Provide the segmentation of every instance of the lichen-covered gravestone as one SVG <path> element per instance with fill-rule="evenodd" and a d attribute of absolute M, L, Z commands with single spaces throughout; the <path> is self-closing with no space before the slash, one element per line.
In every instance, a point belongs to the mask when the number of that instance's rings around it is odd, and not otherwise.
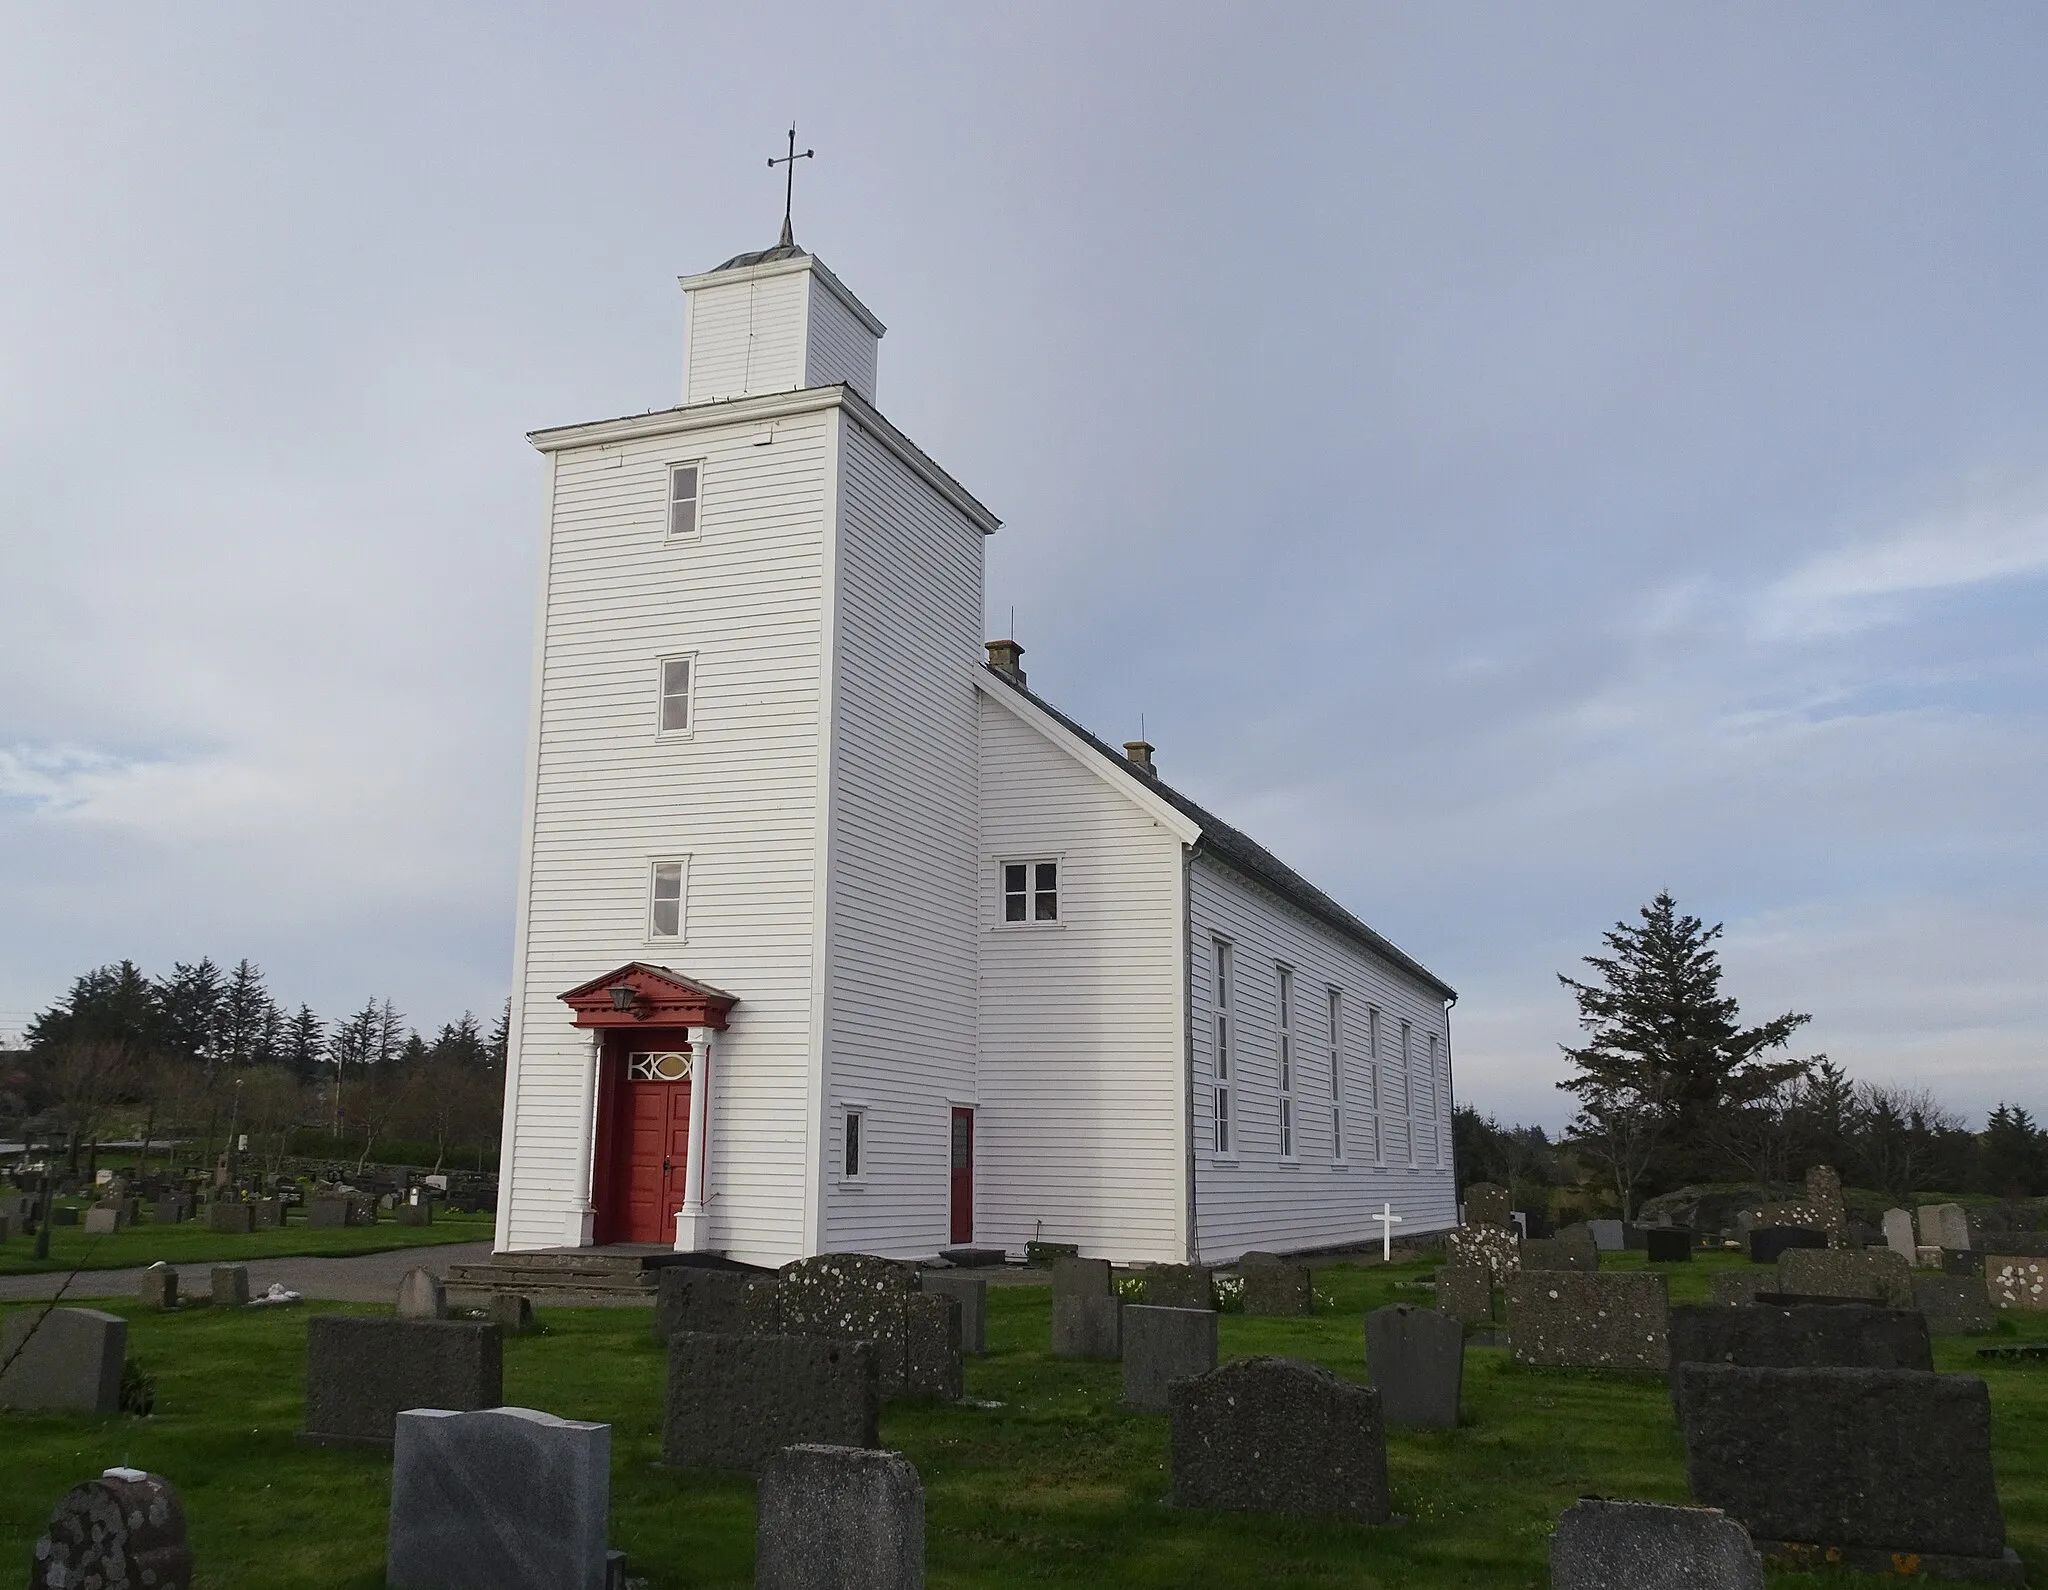
<path fill-rule="evenodd" d="M 1564 1512 L 1549 1542 L 1550 1590 L 1764 1590 L 1763 1561 L 1745 1528 L 1718 1509 L 1586 1498 Z"/>
<path fill-rule="evenodd" d="M 1932 1578 L 1976 1577 L 2016 1584 L 2017 1558 L 2008 1558 L 1991 1463 L 1989 1398 L 1983 1381 L 1975 1376 L 1899 1370 L 1832 1368 L 1750 1368 L 1716 1364 L 1686 1364 L 1680 1369 L 1678 1409 L 1690 1488 L 1696 1501 L 1723 1509 L 1746 1525 L 1766 1557 L 1897 1573 L 1896 1554 L 1918 1556 L 1917 1572 Z"/>
<path fill-rule="evenodd" d="M 1889 1308 L 1913 1308 L 1911 1266 L 1891 1250 L 1883 1248 L 1854 1252 L 1844 1250 L 1792 1249 L 1781 1255 L 1778 1265 L 1780 1291 L 1789 1294 L 1846 1298 L 1866 1297 Z"/>
<path fill-rule="evenodd" d="M 1590 1272 L 1598 1269 L 1598 1251 L 1588 1243 L 1572 1242 L 1562 1238 L 1531 1239 L 1521 1245 L 1521 1270 L 1528 1272 Z"/>
<path fill-rule="evenodd" d="M 1216 1305 L 1212 1270 L 1208 1267 L 1173 1264 L 1154 1264 L 1143 1271 L 1145 1305 L 1156 1308 L 1185 1309 L 1214 1309 Z"/>
<path fill-rule="evenodd" d="M 1814 1224 L 1827 1233 L 1831 1247 L 1845 1245 L 1848 1223 L 1840 1175 L 1834 1167 L 1823 1164 L 1810 1167 L 1805 1175 L 1806 1203 L 1814 1214 Z"/>
<path fill-rule="evenodd" d="M 678 1330 L 737 1336 L 776 1333 L 776 1276 L 766 1273 L 671 1264 L 659 1270 L 653 1328 L 656 1340 L 664 1343 Z"/>
<path fill-rule="evenodd" d="M 1491 1319 L 1493 1308 L 1493 1275 L 1484 1268 L 1447 1267 L 1437 1272 L 1436 1297 L 1437 1307 L 1463 1324 L 1480 1323 Z"/>
<path fill-rule="evenodd" d="M 1667 1290 L 1664 1277 L 1643 1272 L 1598 1274 L 1524 1271 L 1510 1279 L 1506 1288 L 1508 1330 L 1514 1361 L 1536 1366 L 1664 1371 L 1669 1361 Z"/>
<path fill-rule="evenodd" d="M 1669 1321 L 1673 1396 L 1677 1394 L 1679 1368 L 1686 1363 L 1722 1363 L 1748 1367 L 1797 1368 L 1835 1367 L 1933 1370 L 1928 1324 L 1918 1312 L 1849 1305 L 1749 1306 L 1693 1306 L 1674 1308 Z"/>
<path fill-rule="evenodd" d="M 1370 1311 L 1364 1319 L 1367 1376 L 1380 1393 L 1383 1417 L 1388 1426 L 1451 1429 L 1458 1423 L 1462 1381 L 1464 1333 L 1461 1323 L 1441 1311 L 1399 1304 Z"/>
<path fill-rule="evenodd" d="M 1520 1266 L 1516 1233 L 1512 1228 L 1489 1224 L 1479 1225 L 1470 1224 L 1445 1233 L 1446 1267 L 1465 1269 L 1475 1268 L 1488 1270 L 1497 1285 Z"/>
<path fill-rule="evenodd" d="M 780 1334 L 873 1343 L 882 1396 L 886 1400 L 904 1397 L 910 1390 L 908 1348 L 909 1302 L 920 1293 L 912 1266 L 860 1253 L 834 1253 L 794 1262 L 782 1268 L 776 1293 L 777 1329 Z"/>
<path fill-rule="evenodd" d="M 912 1292 L 905 1303 L 905 1398 L 914 1401 L 947 1403 L 958 1402 L 963 1395 L 962 1309 L 959 1298 L 947 1292 L 923 1292 Z"/>
<path fill-rule="evenodd" d="M 1779 1283 L 1775 1269 L 1759 1267 L 1751 1269 L 1714 1271 L 1709 1277 L 1709 1289 L 1712 1302 L 1718 1306 L 1745 1305 L 1753 1303 L 1759 1293 L 1776 1292 Z"/>
<path fill-rule="evenodd" d="M 876 1448 L 881 1404 L 875 1349 L 871 1342 L 811 1337 L 775 1336 L 729 1337 L 678 1331 L 669 1340 L 661 1461 L 675 1466 L 736 1471 L 756 1470 L 784 1446 L 811 1444 Z"/>
<path fill-rule="evenodd" d="M 34 1546 L 31 1590 L 190 1590 L 193 1568 L 181 1504 L 173 1488 L 160 1477 L 129 1468 L 114 1468 L 68 1492 L 53 1514 L 48 1529 Z"/>
<path fill-rule="evenodd" d="M 1467 1225 L 1490 1225 L 1504 1227 L 1512 1227 L 1509 1190 L 1497 1184 L 1482 1181 L 1468 1185 L 1464 1191 L 1463 1221 Z"/>
<path fill-rule="evenodd" d="M 1218 1316 L 1214 1309 L 1126 1305 L 1122 1312 L 1123 1401 L 1126 1406 L 1161 1412 L 1167 1408 L 1169 1384 L 1215 1370 L 1218 1358 Z"/>
<path fill-rule="evenodd" d="M 28 1410 L 65 1410 L 109 1414 L 119 1411 L 128 1322 L 118 1316 L 96 1310 L 73 1308 L 40 1309 L 32 1307 L 17 1310 L 6 1319 L 0 1338 L 0 1407 Z"/>
<path fill-rule="evenodd" d="M 1062 1257 L 1053 1262 L 1053 1281 L 1050 1352 L 1057 1358 L 1111 1360 L 1121 1357 L 1120 1313 L 1122 1304 L 1111 1287 L 1109 1264 L 1106 1260 Z"/>
<path fill-rule="evenodd" d="M 922 1590 L 924 1583 L 924 1498 L 917 1470 L 899 1453 L 801 1443 L 779 1450 L 765 1461 L 758 1480 L 754 1590 Z"/>
<path fill-rule="evenodd" d="M 1174 1382 L 1169 1388 L 1171 1499 L 1175 1506 L 1339 1519 L 1359 1523 L 1387 1523 L 1391 1517 L 1384 1428 L 1378 1391 L 1342 1380 L 1320 1367 L 1278 1357 L 1239 1358 L 1203 1376 Z"/>
<path fill-rule="evenodd" d="M 1943 1336 L 1975 1334 L 1992 1330 L 1996 1325 L 1996 1317 L 1983 1282 L 1971 1276 L 1921 1275 L 1913 1278 L 1913 1294 L 1916 1305 L 1930 1335 Z"/>
<path fill-rule="evenodd" d="M 396 1420 L 385 1581 L 392 1590 L 606 1590 L 608 1580 L 607 1523 L 610 1469 L 610 1426 L 562 1419 L 535 1410 L 502 1407 L 460 1412 L 426 1408 L 402 1411 Z"/>
<path fill-rule="evenodd" d="M 1986 1258 L 1984 1275 L 1987 1294 L 1995 1308 L 2019 1311 L 2040 1311 L 2048 1308 L 2048 1260 L 2017 1255 L 1991 1255 Z"/>

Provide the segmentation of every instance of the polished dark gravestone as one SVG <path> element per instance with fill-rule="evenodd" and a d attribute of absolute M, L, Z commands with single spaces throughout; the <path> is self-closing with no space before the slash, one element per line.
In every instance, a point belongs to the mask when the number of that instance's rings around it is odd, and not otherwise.
<path fill-rule="evenodd" d="M 959 1301 L 961 1350 L 965 1354 L 978 1356 L 986 1354 L 986 1312 L 987 1282 L 984 1277 L 956 1269 L 952 1270 L 925 1270 L 920 1272 L 921 1287 L 924 1292 L 949 1296 Z"/>
<path fill-rule="evenodd" d="M 1762 1558 L 1743 1526 L 1718 1509 L 1674 1506 L 1588 1497 L 1565 1511 L 1549 1541 L 1550 1590 L 1763 1590 L 1765 1582 Z"/>
<path fill-rule="evenodd" d="M 679 1329 L 708 1334 L 740 1336 L 776 1333 L 775 1295 L 778 1282 L 774 1274 L 683 1265 L 669 1265 L 659 1269 L 653 1323 L 655 1339 L 664 1343 Z"/>
<path fill-rule="evenodd" d="M 398 1412 L 416 1407 L 469 1411 L 502 1404 L 502 1333 L 495 1324 L 462 1321 L 408 1320 L 377 1316 L 318 1314 L 309 1319 L 305 1443 L 390 1450 Z"/>
<path fill-rule="evenodd" d="M 1340 1519 L 1360 1523 L 1385 1523 L 1391 1520 L 1384 1427 L 1378 1391 L 1342 1380 L 1322 1368 L 1280 1357 L 1237 1359 L 1205 1375 L 1172 1383 L 1168 1390 L 1171 1502 L 1181 1507 Z"/>
<path fill-rule="evenodd" d="M 1648 1262 L 1691 1262 L 1695 1241 L 1693 1230 L 1683 1227 L 1651 1227 L 1646 1231 L 1646 1257 Z"/>
<path fill-rule="evenodd" d="M 393 1590 L 608 1590 L 607 1530 L 612 1431 L 604 1424 L 563 1420 L 533 1409 L 504 1407 L 460 1412 L 424 1408 L 402 1411 L 396 1419 L 385 1583 Z"/>
<path fill-rule="evenodd" d="M 161 1477 L 130 1468 L 114 1468 L 66 1493 L 34 1547 L 30 1590 L 190 1590 L 193 1568 L 181 1503 L 174 1489 Z"/>
<path fill-rule="evenodd" d="M 784 1448 L 766 1459 L 757 1482 L 755 1590 L 919 1590 L 924 1586 L 924 1497 L 916 1468 L 899 1453 L 803 1443 Z"/>
<path fill-rule="evenodd" d="M 881 1399 L 875 1349 L 871 1342 L 794 1336 L 734 1337 L 679 1331 L 670 1338 L 662 1436 L 662 1461 L 672 1466 L 737 1471 L 756 1470 L 783 1447 L 804 1444 L 877 1448 Z"/>
<path fill-rule="evenodd" d="M 1388 1426 L 1451 1429 L 1458 1423 L 1462 1381 L 1465 1327 L 1447 1312 L 1398 1303 L 1368 1312 L 1364 1322 L 1367 1374 L 1372 1385 L 1380 1392 L 1382 1414 Z"/>
<path fill-rule="evenodd" d="M 1123 1401 L 1126 1406 L 1164 1412 L 1168 1405 L 1168 1387 L 1173 1381 L 1191 1378 L 1216 1369 L 1218 1357 L 1218 1316 L 1214 1309 L 1161 1307 L 1149 1305 L 1126 1305 L 1122 1314 Z"/>
<path fill-rule="evenodd" d="M 109 1414 L 119 1411 L 121 1382 L 125 1357 L 127 1322 L 118 1316 L 91 1309 L 29 1307 L 10 1314 L 0 1336 L 0 1407 L 24 1410 L 62 1410 Z"/>
<path fill-rule="evenodd" d="M 1678 1416 L 1694 1500 L 1723 1509 L 1746 1526 L 1767 1558 L 1886 1571 L 1896 1553 L 1919 1556 L 1923 1575 L 2017 1583 L 2018 1559 L 2008 1557 L 1991 1463 L 1989 1398 L 1983 1381 L 1975 1376 L 1886 1369 L 1744 1367 L 1690 1363 L 1679 1369 Z"/>
<path fill-rule="evenodd" d="M 1750 1258 L 1753 1263 L 1761 1265 L 1775 1264 L 1784 1252 L 1797 1248 L 1827 1248 L 1829 1235 L 1819 1228 L 1790 1226 L 1765 1226 L 1751 1229 L 1748 1235 Z"/>
<path fill-rule="evenodd" d="M 1061 1257 L 1054 1260 L 1050 1352 L 1057 1358 L 1112 1360 L 1121 1357 L 1120 1317 L 1121 1302 L 1111 1287 L 1110 1268 L 1107 1260 Z"/>
<path fill-rule="evenodd" d="M 1920 1313 L 1851 1304 L 1787 1307 L 1694 1305 L 1671 1309 L 1670 1330 L 1673 1397 L 1678 1395 L 1680 1365 L 1688 1363 L 1720 1363 L 1746 1367 L 1903 1369 L 1933 1371 L 1928 1325 Z"/>

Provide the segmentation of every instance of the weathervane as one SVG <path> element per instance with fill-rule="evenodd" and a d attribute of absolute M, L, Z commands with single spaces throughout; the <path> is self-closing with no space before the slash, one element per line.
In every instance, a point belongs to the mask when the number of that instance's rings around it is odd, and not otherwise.
<path fill-rule="evenodd" d="M 815 158 L 815 151 L 811 148 L 798 153 L 795 148 L 795 127 L 792 123 L 788 133 L 788 153 L 783 157 L 770 157 L 767 163 L 771 170 L 778 165 L 786 165 L 785 212 L 780 241 L 781 247 L 794 247 L 791 213 L 793 194 L 794 161 L 801 158 Z"/>

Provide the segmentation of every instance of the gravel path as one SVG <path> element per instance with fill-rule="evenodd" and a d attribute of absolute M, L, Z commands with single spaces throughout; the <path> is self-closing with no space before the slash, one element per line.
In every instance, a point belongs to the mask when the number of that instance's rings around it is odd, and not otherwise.
<path fill-rule="evenodd" d="M 349 1257 L 282 1257 L 247 1261 L 251 1295 L 260 1295 L 276 1282 L 310 1299 L 357 1302 L 394 1302 L 401 1277 L 416 1267 L 445 1278 L 450 1264 L 488 1260 L 492 1249 L 489 1241 L 457 1244 L 415 1247 Z M 138 1269 L 82 1271 L 65 1294 L 65 1301 L 135 1297 L 142 1272 Z M 0 1302 L 48 1299 L 66 1279 L 63 1271 L 36 1275 L 0 1277 Z M 178 1265 L 181 1296 L 210 1295 L 210 1263 Z"/>

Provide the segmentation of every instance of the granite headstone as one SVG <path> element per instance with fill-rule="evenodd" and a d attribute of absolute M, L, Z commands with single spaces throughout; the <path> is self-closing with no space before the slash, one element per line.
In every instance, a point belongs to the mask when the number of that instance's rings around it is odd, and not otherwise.
<path fill-rule="evenodd" d="M 1550 1590 L 1764 1590 L 1763 1560 L 1745 1529 L 1719 1509 L 1676 1506 L 1588 1497 L 1566 1510 L 1549 1540 Z"/>
<path fill-rule="evenodd" d="M 464 1411 L 500 1406 L 503 1401 L 502 1333 L 494 1323 L 440 1320 L 410 1320 L 379 1316 L 318 1314 L 308 1321 L 306 1425 L 300 1439 L 312 1444 L 390 1450 L 398 1412 L 416 1407 Z"/>
<path fill-rule="evenodd" d="M 1465 1329 L 1454 1317 L 1438 1310 L 1398 1304 L 1367 1312 L 1364 1323 L 1367 1375 L 1380 1394 L 1382 1415 L 1387 1426 L 1450 1429 L 1457 1426 L 1461 1396 Z"/>
<path fill-rule="evenodd" d="M 916 1468 L 899 1453 L 829 1445 L 795 1444 L 770 1455 L 762 1465 L 756 1487 L 755 1590 L 922 1590 L 924 1583 L 924 1499 Z"/>
<path fill-rule="evenodd" d="M 52 1515 L 47 1531 L 35 1542 L 30 1590 L 190 1590 L 193 1568 L 182 1505 L 174 1489 L 159 1476 L 128 1468 L 114 1468 L 67 1493 Z"/>
<path fill-rule="evenodd" d="M 1253 1357 L 1232 1361 L 1205 1375 L 1172 1383 L 1168 1389 L 1171 1501 L 1183 1507 L 1341 1519 L 1361 1523 L 1387 1523 L 1391 1516 L 1384 1427 L 1378 1391 L 1340 1379 L 1323 1368 L 1283 1358 Z"/>
<path fill-rule="evenodd" d="M 722 1470 L 755 1471 L 780 1449 L 801 1443 L 876 1448 L 881 1400 L 874 1344 L 866 1341 L 792 1336 L 727 1336 L 678 1331 L 669 1340 L 661 1461 L 674 1466 Z"/>
<path fill-rule="evenodd" d="M 923 1292 L 942 1294 L 956 1299 L 960 1307 L 961 1352 L 979 1357 L 986 1353 L 986 1314 L 987 1282 L 985 1278 L 958 1270 L 927 1270 L 919 1272 Z"/>
<path fill-rule="evenodd" d="M 1123 1403 L 1131 1407 L 1164 1412 L 1168 1405 L 1167 1389 L 1173 1381 L 1191 1378 L 1216 1369 L 1218 1358 L 1218 1316 L 1214 1309 L 1164 1307 L 1149 1305 L 1126 1305 L 1122 1311 Z"/>
<path fill-rule="evenodd" d="M 677 1264 L 659 1269 L 653 1322 L 655 1340 L 665 1343 L 678 1329 L 707 1334 L 739 1336 L 776 1333 L 776 1276 L 764 1272 L 720 1269 Z"/>
<path fill-rule="evenodd" d="M 1510 1347 L 1515 1362 L 1537 1366 L 1661 1371 L 1668 1367 L 1668 1304 L 1664 1276 L 1642 1271 L 1599 1274 L 1523 1272 L 1510 1278 L 1505 1290 Z"/>

